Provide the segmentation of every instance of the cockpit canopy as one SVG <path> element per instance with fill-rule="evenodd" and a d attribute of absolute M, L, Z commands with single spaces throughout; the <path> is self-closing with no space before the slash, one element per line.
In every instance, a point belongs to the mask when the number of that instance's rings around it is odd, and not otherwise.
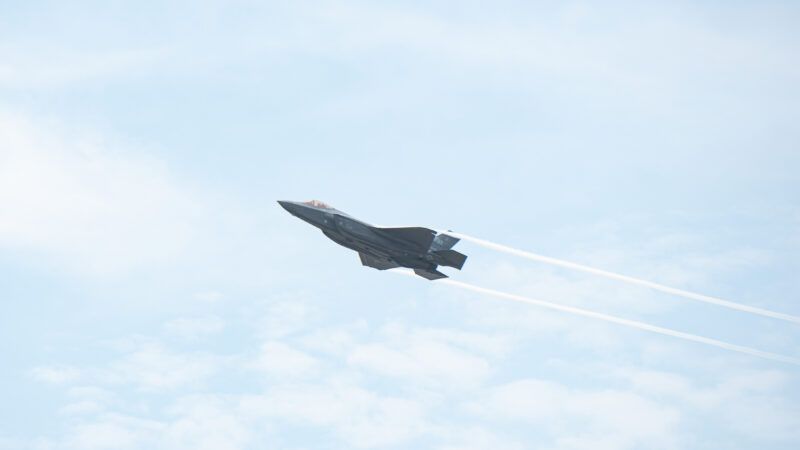
<path fill-rule="evenodd" d="M 332 207 L 318 200 L 309 200 L 311 201 L 302 202 L 305 204 L 314 207 L 322 209 L 333 209 Z"/>

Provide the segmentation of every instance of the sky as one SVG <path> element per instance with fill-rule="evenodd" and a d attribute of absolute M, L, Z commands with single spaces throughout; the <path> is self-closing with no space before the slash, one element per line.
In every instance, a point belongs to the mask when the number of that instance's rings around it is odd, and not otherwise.
<path fill-rule="evenodd" d="M 255 2 L 189 1 L 0 2 L 0 444 L 2 450 L 181 449 L 708 449 L 796 449 L 800 443 L 800 372 L 799 367 L 525 305 L 360 266 L 358 257 L 282 210 L 275 201 L 319 199 L 369 223 L 450 229 L 501 244 L 771 310 L 800 316 L 800 127 L 799 4 L 787 1 L 742 2 L 352 1 Z M 463 241 L 455 247 L 470 256 L 462 271 L 444 270 L 458 281 L 653 324 L 789 356 L 800 356 L 798 325 L 705 304 L 496 252 Z"/>

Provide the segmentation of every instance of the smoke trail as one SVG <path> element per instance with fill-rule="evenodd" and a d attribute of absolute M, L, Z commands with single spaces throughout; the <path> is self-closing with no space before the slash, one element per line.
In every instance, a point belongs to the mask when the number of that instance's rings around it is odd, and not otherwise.
<path fill-rule="evenodd" d="M 444 284 L 500 298 L 535 305 L 541 307 L 600 320 L 642 330 L 704 344 L 744 354 L 800 366 L 800 359 L 788 356 L 767 352 L 752 348 L 738 345 L 645 323 L 618 317 L 580 308 L 557 304 L 545 301 L 499 291 L 449 279 L 436 280 L 436 284 Z M 392 270 L 392 272 L 405 275 L 414 276 L 413 272 L 402 270 Z"/>
<path fill-rule="evenodd" d="M 487 248 L 529 259 L 554 265 L 581 271 L 632 284 L 646 287 L 663 292 L 744 312 L 800 324 L 800 317 L 746 305 L 670 287 L 656 283 L 616 273 L 583 265 L 541 255 L 521 250 L 462 234 L 447 231 L 447 234 L 466 240 Z"/>

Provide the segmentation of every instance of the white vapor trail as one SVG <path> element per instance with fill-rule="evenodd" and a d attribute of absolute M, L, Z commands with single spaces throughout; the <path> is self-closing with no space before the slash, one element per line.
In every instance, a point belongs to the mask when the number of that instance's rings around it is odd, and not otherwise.
<path fill-rule="evenodd" d="M 725 342 L 717 340 L 637 321 L 622 318 L 576 307 L 567 306 L 482 287 L 450 279 L 436 280 L 436 284 L 444 284 L 500 298 L 534 305 L 545 308 L 596 319 L 642 330 L 704 344 L 744 354 L 800 366 L 800 359 Z M 392 272 L 400 274 L 414 276 L 413 272 L 402 270 L 392 270 Z"/>
<path fill-rule="evenodd" d="M 800 324 L 800 317 L 742 304 L 687 291 L 624 275 L 571 262 L 532 253 L 459 233 L 448 232 L 446 234 L 475 243 L 486 248 L 549 264 L 585 272 L 632 284 L 647 287 L 659 291 L 690 299 L 720 306 L 735 310 Z"/>

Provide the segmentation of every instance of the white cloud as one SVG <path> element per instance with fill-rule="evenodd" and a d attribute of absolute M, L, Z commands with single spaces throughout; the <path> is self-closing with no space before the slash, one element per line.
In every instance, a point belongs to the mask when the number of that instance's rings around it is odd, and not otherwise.
<path fill-rule="evenodd" d="M 158 343 L 154 342 L 144 342 L 127 355 L 113 362 L 106 368 L 99 369 L 96 374 L 99 380 L 110 384 L 128 383 L 144 390 L 165 390 L 177 388 L 187 388 L 200 386 L 210 377 L 219 371 L 225 362 L 225 358 L 218 356 L 200 352 L 176 352 L 168 350 Z"/>
<path fill-rule="evenodd" d="M 40 366 L 32 369 L 30 374 L 37 380 L 52 384 L 64 384 L 76 381 L 81 377 L 81 370 L 75 367 L 67 366 Z"/>
<path fill-rule="evenodd" d="M 531 448 L 530 444 L 526 445 L 519 441 L 515 441 L 501 434 L 492 432 L 485 428 L 469 426 L 463 427 L 448 427 L 438 432 L 442 436 L 446 443 L 436 447 L 439 450 L 494 450 L 498 449 L 519 450 Z"/>
<path fill-rule="evenodd" d="M 355 346 L 360 338 L 353 332 L 349 329 L 343 327 L 329 328 L 331 327 L 312 331 L 304 335 L 300 340 L 304 347 L 316 351 L 337 356 L 343 356 Z"/>
<path fill-rule="evenodd" d="M 630 382 L 635 391 L 647 395 L 655 395 L 687 408 L 706 417 L 717 416 L 731 432 L 743 433 L 752 437 L 780 442 L 800 439 L 800 408 L 779 394 L 792 379 L 785 372 L 771 370 L 763 370 L 735 371 L 728 368 L 731 374 L 717 383 L 705 386 L 685 376 L 672 373 L 628 367 L 630 368 L 608 368 L 607 373 L 623 378 Z"/>
<path fill-rule="evenodd" d="M 525 357 L 503 334 L 484 334 L 440 328 L 413 328 L 391 322 L 372 337 L 367 329 L 351 325 L 330 328 L 323 334 L 295 332 L 297 341 L 313 348 L 328 336 L 346 336 L 328 353 L 333 359 L 314 357 L 282 341 L 266 341 L 251 367 L 271 375 L 269 382 L 233 395 L 203 394 L 205 380 L 223 367 L 225 359 L 195 352 L 173 352 L 148 339 L 130 339 L 118 349 L 127 353 L 104 369 L 85 369 L 83 378 L 93 377 L 113 388 L 115 393 L 94 386 L 75 386 L 68 390 L 69 401 L 60 411 L 74 420 L 64 438 L 67 446 L 93 448 L 200 448 L 243 449 L 254 441 L 289 429 L 310 427 L 332 433 L 348 447 L 372 448 L 407 444 L 415 439 L 429 440 L 436 449 L 528 448 L 531 429 L 537 434 L 537 445 L 564 450 L 582 449 L 679 448 L 684 441 L 687 421 L 703 420 L 710 426 L 721 425 L 735 434 L 781 443 L 797 438 L 798 409 L 778 395 L 791 380 L 786 373 L 775 371 L 734 372 L 716 385 L 702 386 L 681 374 L 636 368 L 565 363 L 542 365 L 541 373 L 556 369 L 591 382 L 600 379 L 602 384 L 580 388 L 551 378 L 527 378 L 488 387 L 489 365 L 502 367 L 504 360 Z M 142 405 L 116 397 L 123 392 L 145 394 L 155 390 L 168 406 L 151 409 L 157 404 L 146 400 Z M 144 420 L 112 412 L 132 408 L 144 417 L 159 417 L 158 421 Z M 193 394 L 176 398 L 172 393 L 178 387 Z M 249 361 L 242 354 L 230 357 L 231 361 Z M 609 380 L 624 380 L 625 386 L 615 385 Z M 755 410 L 760 417 L 755 421 L 749 415 Z"/>
<path fill-rule="evenodd" d="M 105 414 L 94 420 L 82 421 L 76 425 L 65 440 L 67 449 L 129 449 L 140 448 L 163 430 L 164 426 L 160 422 L 117 414 Z"/>
<path fill-rule="evenodd" d="M 762 441 L 780 443 L 800 442 L 800 407 L 794 402 L 773 394 L 768 396 L 756 395 L 744 395 L 734 400 L 727 401 L 717 409 L 725 422 L 728 428 L 748 437 Z"/>
<path fill-rule="evenodd" d="M 629 392 L 616 390 L 578 390 L 551 381 L 536 379 L 524 379 L 491 388 L 486 397 L 468 406 L 472 411 L 486 417 L 520 420 L 542 429 L 550 434 L 557 443 L 557 447 L 567 449 L 600 448 L 614 449 L 635 448 L 646 445 L 652 448 L 672 448 L 676 446 L 674 437 L 680 421 L 681 415 L 678 409 L 656 403 L 641 396 Z"/>
<path fill-rule="evenodd" d="M 101 412 L 104 410 L 103 406 L 96 402 L 85 400 L 67 404 L 58 411 L 62 414 L 71 416 L 78 415 L 83 415 L 96 414 Z"/>
<path fill-rule="evenodd" d="M 248 423 L 242 421 L 242 415 L 238 413 L 228 399 L 221 399 L 214 396 L 190 396 L 182 399 L 168 409 L 170 414 L 173 418 L 164 434 L 162 444 L 165 449 L 229 450 L 244 449 L 253 432 Z"/>
<path fill-rule="evenodd" d="M 259 355 L 251 364 L 252 367 L 269 375 L 278 376 L 290 376 L 295 377 L 312 373 L 318 368 L 319 364 L 315 358 L 284 343 L 276 341 L 270 341 L 263 344 Z"/>
<path fill-rule="evenodd" d="M 213 316 L 204 316 L 202 317 L 184 317 L 171 320 L 165 323 L 163 327 L 165 332 L 185 339 L 193 339 L 221 332 L 225 326 L 225 321 L 219 317 Z"/>
<path fill-rule="evenodd" d="M 321 427 L 331 428 L 343 439 L 351 445 L 360 448 L 370 448 L 400 444 L 424 432 L 428 427 L 425 420 L 425 405 L 411 399 L 380 395 L 350 384 L 334 383 L 300 384 L 279 386 L 262 395 L 245 397 L 242 401 L 242 411 L 253 416 Z"/>
<path fill-rule="evenodd" d="M 253 427 L 250 418 L 237 411 L 237 401 L 220 395 L 190 395 L 169 399 L 169 406 L 160 411 L 162 418 L 155 420 L 139 416 L 88 408 L 89 402 L 81 402 L 68 405 L 61 412 L 71 416 L 65 434 L 59 439 L 42 441 L 40 446 L 34 442 L 19 448 L 79 450 L 88 449 L 133 449 L 148 448 L 156 450 L 234 450 L 246 448 L 251 437 L 264 427 Z M 152 415 L 155 411 L 144 411 L 145 415 Z"/>
<path fill-rule="evenodd" d="M 268 339 L 278 339 L 308 328 L 310 322 L 314 319 L 317 312 L 314 308 L 309 306 L 305 301 L 305 294 L 299 293 L 292 293 L 278 299 L 268 305 L 258 324 L 258 334 Z"/>
<path fill-rule="evenodd" d="M 68 403 L 59 410 L 60 413 L 66 415 L 92 415 L 99 414 L 106 411 L 115 404 L 116 396 L 109 390 L 96 386 L 74 386 L 67 390 Z"/>
<path fill-rule="evenodd" d="M 74 132 L 53 121 L 39 121 L 0 111 L 0 246 L 8 249 L 23 250 L 45 255 L 74 270 L 89 273 L 111 273 L 142 265 L 169 261 L 184 251 L 196 235 L 205 213 L 203 204 L 194 193 L 176 183 L 161 161 L 119 149 L 125 146 L 85 132 Z"/>
<path fill-rule="evenodd" d="M 126 428 L 118 424 L 106 422 L 81 425 L 77 427 L 72 438 L 72 446 L 77 448 L 96 449 L 119 448 L 131 448 L 136 443 L 134 434 Z"/>
<path fill-rule="evenodd" d="M 104 403 L 111 401 L 114 397 L 114 393 L 102 387 L 85 385 L 83 386 L 77 386 L 71 387 L 67 390 L 67 394 L 70 398 L 81 399 L 87 399 Z"/>
<path fill-rule="evenodd" d="M 462 349 L 469 352 L 476 352 L 487 356 L 491 356 L 495 359 L 501 358 L 509 353 L 513 349 L 514 342 L 511 336 L 494 332 L 492 333 L 481 333 L 459 330 L 460 329 L 428 328 L 415 329 L 412 335 L 413 339 L 437 341 L 449 343 Z"/>
<path fill-rule="evenodd" d="M 414 379 L 419 382 L 455 386 L 474 385 L 487 376 L 490 368 L 485 360 L 456 349 L 445 344 L 432 342 L 427 345 L 417 344 L 412 344 L 408 346 L 396 347 L 380 344 L 367 344 L 356 347 L 347 359 L 349 364 L 377 373 L 383 376 Z"/>
<path fill-rule="evenodd" d="M 462 344 L 479 342 L 483 344 L 492 346 L 497 344 L 468 333 L 459 333 L 443 330 L 437 332 L 429 330 L 419 333 L 394 325 L 384 328 L 384 334 L 389 338 L 385 341 L 356 345 L 349 354 L 347 360 L 350 365 L 388 377 L 404 378 L 428 384 L 460 388 L 477 385 L 490 374 L 490 365 L 486 359 L 456 347 L 449 342 L 455 340 Z"/>
<path fill-rule="evenodd" d="M 699 385 L 686 376 L 677 373 L 631 367 L 591 366 L 591 370 L 596 371 L 600 370 L 609 375 L 626 380 L 636 391 L 679 399 L 701 408 L 717 408 L 724 402 L 739 398 L 744 395 L 754 394 L 759 395 L 778 391 L 789 383 L 791 379 L 785 372 L 774 370 L 731 370 L 730 363 L 728 367 L 729 375 L 715 384 L 704 386 Z"/>
<path fill-rule="evenodd" d="M 194 294 L 193 297 L 201 302 L 212 303 L 218 302 L 224 298 L 223 294 L 217 291 L 210 290 L 208 291 L 200 291 Z"/>
<path fill-rule="evenodd" d="M 0 86 L 7 89 L 44 88 L 57 88 L 76 83 L 112 79 L 118 80 L 154 67 L 167 59 L 172 51 L 166 47 L 156 48 L 99 50 L 78 52 L 62 46 L 43 47 L 39 46 L 6 43 L 0 47 Z"/>
<path fill-rule="evenodd" d="M 572 83 L 577 94 L 614 95 L 614 102 L 636 101 L 651 108 L 653 102 L 660 102 L 662 111 L 670 108 L 668 101 L 693 89 L 700 89 L 711 74 L 747 77 L 756 74 L 796 74 L 788 62 L 796 49 L 794 43 L 777 39 L 768 32 L 754 33 L 742 36 L 740 29 L 727 27 L 724 21 L 709 24 L 678 8 L 662 5 L 632 9 L 626 4 L 535 6 L 525 7 L 514 16 L 491 14 L 482 9 L 463 8 L 456 14 L 410 5 L 377 5 L 367 2 L 332 4 L 323 2 L 292 11 L 295 21 L 300 17 L 308 33 L 285 32 L 268 47 L 270 51 L 301 51 L 348 58 L 387 54 L 397 57 L 412 55 L 417 60 L 436 60 L 436 70 L 456 70 L 463 76 L 465 65 L 471 74 L 486 72 L 513 80 L 516 86 L 535 88 L 530 79 L 548 87 L 550 79 L 557 77 Z M 394 93 L 399 102 L 406 100 Z"/>

